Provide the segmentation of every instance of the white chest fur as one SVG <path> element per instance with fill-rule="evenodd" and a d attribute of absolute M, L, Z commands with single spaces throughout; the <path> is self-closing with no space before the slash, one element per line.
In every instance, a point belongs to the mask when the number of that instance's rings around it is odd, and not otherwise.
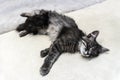
<path fill-rule="evenodd" d="M 52 42 L 55 41 L 58 36 L 60 32 L 60 26 L 52 24 L 50 24 L 47 30 L 48 36 L 49 34 L 50 39 Z"/>

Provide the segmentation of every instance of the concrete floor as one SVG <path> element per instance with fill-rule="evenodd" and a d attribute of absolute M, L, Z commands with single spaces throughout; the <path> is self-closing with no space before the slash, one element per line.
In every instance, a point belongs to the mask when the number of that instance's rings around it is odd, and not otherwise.
<path fill-rule="evenodd" d="M 89 60 L 82 58 L 80 54 L 77 53 L 73 55 L 69 54 L 63 54 L 55 64 L 51 70 L 51 71 L 47 76 L 43 77 L 39 74 L 39 69 L 42 64 L 44 59 L 40 58 L 40 50 L 47 48 L 50 44 L 49 38 L 45 36 L 35 36 L 29 35 L 25 37 L 21 38 L 19 37 L 17 32 L 15 31 L 11 31 L 11 32 L 0 35 L 0 80 L 62 80 L 60 79 L 67 80 L 120 80 L 120 60 L 119 62 L 120 56 L 120 49 L 119 51 L 120 45 L 120 9 L 119 11 L 120 5 L 120 0 L 107 0 L 101 4 L 95 5 L 88 8 L 77 11 L 67 14 L 65 14 L 75 19 L 76 23 L 78 24 L 80 29 L 81 29 L 87 33 L 91 32 L 94 30 L 100 30 L 100 34 L 98 38 L 97 39 L 99 43 L 110 49 L 110 51 L 101 55 L 95 59 Z"/>

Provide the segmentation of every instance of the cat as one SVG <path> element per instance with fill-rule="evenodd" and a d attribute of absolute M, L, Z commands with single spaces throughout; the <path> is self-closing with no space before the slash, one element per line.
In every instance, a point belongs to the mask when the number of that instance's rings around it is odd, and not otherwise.
<path fill-rule="evenodd" d="M 110 50 L 108 49 L 103 47 L 96 41 L 97 35 L 98 37 L 99 31 L 97 30 L 92 32 L 87 35 L 81 30 L 79 29 L 77 25 L 73 19 L 69 17 L 58 13 L 54 11 L 45 10 L 41 9 L 43 10 L 34 10 L 33 12 L 29 13 L 22 13 L 21 16 L 27 18 L 25 22 L 19 25 L 16 29 L 19 33 L 20 31 L 20 37 L 26 36 L 27 34 L 31 34 L 35 35 L 39 34 L 43 35 L 47 35 L 49 36 L 52 43 L 49 48 L 45 48 L 47 49 L 41 51 L 41 54 L 40 54 L 42 58 L 45 57 L 46 57 L 42 66 L 40 69 L 40 73 L 42 76 L 46 76 L 50 71 L 53 65 L 60 56 L 63 53 L 67 52 L 71 53 L 80 52 L 83 57 L 90 58 L 96 57 L 101 53 L 108 51 Z"/>

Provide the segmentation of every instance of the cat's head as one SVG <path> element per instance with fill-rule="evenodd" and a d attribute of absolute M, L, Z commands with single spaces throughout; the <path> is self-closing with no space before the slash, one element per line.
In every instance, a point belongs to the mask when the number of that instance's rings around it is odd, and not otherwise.
<path fill-rule="evenodd" d="M 20 35 L 22 37 L 30 33 L 35 34 L 37 34 L 41 28 L 44 29 L 46 29 L 48 25 L 48 12 L 45 10 L 36 10 L 30 13 L 22 13 L 21 15 L 22 17 L 26 17 L 26 18 L 25 22 L 19 25 L 16 30 L 20 32 L 21 32 Z"/>
<path fill-rule="evenodd" d="M 101 46 L 96 40 L 97 37 L 99 33 L 99 31 L 94 31 L 90 33 L 82 38 L 82 41 L 80 43 L 80 52 L 82 56 L 91 58 L 92 57 L 96 57 L 101 53 L 103 53 L 110 50 L 106 48 Z"/>

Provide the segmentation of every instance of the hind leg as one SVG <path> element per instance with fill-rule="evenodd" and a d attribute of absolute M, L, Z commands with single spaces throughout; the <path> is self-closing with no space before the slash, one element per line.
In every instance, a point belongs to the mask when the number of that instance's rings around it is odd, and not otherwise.
<path fill-rule="evenodd" d="M 19 36 L 22 37 L 27 35 L 28 33 L 25 29 L 24 24 L 25 23 L 21 24 L 16 28 L 16 31 L 20 32 Z"/>
<path fill-rule="evenodd" d="M 23 25 L 25 24 L 21 24 L 16 28 L 16 32 L 17 30 L 19 32 L 24 30 L 25 29 Z"/>

